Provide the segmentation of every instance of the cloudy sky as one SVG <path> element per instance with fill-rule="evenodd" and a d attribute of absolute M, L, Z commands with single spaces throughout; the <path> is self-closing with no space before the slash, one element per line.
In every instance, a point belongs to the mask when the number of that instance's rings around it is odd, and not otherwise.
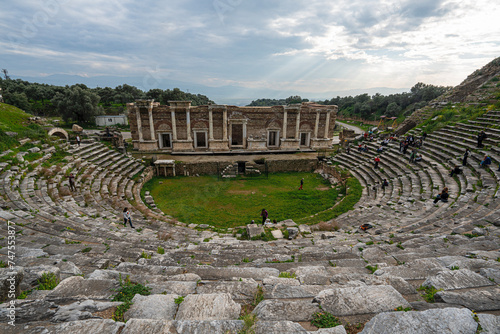
<path fill-rule="evenodd" d="M 56 74 L 77 75 L 92 78 L 98 76 L 121 77 L 126 84 L 129 77 L 142 78 L 142 89 L 167 86 L 171 82 L 184 82 L 187 86 L 232 86 L 240 88 L 227 93 L 243 95 L 252 89 L 278 90 L 287 93 L 301 93 L 305 96 L 333 96 L 340 91 L 377 87 L 408 88 L 419 82 L 443 85 L 457 85 L 472 72 L 500 55 L 500 2 L 494 0 L 195 0 L 17 0 L 4 3 L 0 12 L 0 68 L 6 68 L 12 76 L 40 78 Z"/>

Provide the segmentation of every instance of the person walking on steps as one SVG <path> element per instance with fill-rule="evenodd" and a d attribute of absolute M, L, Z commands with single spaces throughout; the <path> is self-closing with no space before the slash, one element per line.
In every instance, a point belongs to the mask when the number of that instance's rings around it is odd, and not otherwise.
<path fill-rule="evenodd" d="M 440 194 L 437 195 L 434 201 L 434 204 L 441 200 L 443 202 L 447 202 L 449 197 L 448 190 L 448 189 L 449 188 L 445 187 Z"/>
<path fill-rule="evenodd" d="M 300 185 L 299 190 L 303 190 L 304 179 L 303 177 L 300 181 Z"/>
<path fill-rule="evenodd" d="M 71 172 L 69 176 L 68 175 L 69 185 L 70 191 L 76 191 L 75 180 L 75 178 L 73 174 Z"/>
<path fill-rule="evenodd" d="M 478 148 L 482 148 L 484 145 L 482 144 L 483 140 L 487 138 L 487 136 L 484 130 L 481 130 L 478 135 L 477 138 L 477 146 Z"/>
<path fill-rule="evenodd" d="M 266 209 L 262 209 L 261 213 L 262 221 L 262 225 L 264 225 L 268 217 L 268 213 Z"/>
<path fill-rule="evenodd" d="M 378 166 L 380 162 L 380 158 L 377 156 L 376 158 L 375 156 L 374 163 L 374 168 L 378 168 Z"/>
<path fill-rule="evenodd" d="M 131 228 L 135 228 L 132 224 L 131 219 L 131 215 L 128 209 L 129 208 L 124 208 L 123 212 L 124 222 L 124 226 L 126 226 L 128 220 Z"/>
<path fill-rule="evenodd" d="M 76 138 L 77 144 L 79 148 L 80 146 L 81 140 L 79 135 L 77 135 Z"/>
<path fill-rule="evenodd" d="M 466 166 L 467 164 L 467 159 L 470 154 L 470 149 L 469 151 L 468 147 L 464 153 L 462 164 L 462 166 Z"/>
<path fill-rule="evenodd" d="M 382 189 L 384 189 L 389 186 L 389 184 L 387 180 L 388 179 L 384 179 L 382 183 Z"/>

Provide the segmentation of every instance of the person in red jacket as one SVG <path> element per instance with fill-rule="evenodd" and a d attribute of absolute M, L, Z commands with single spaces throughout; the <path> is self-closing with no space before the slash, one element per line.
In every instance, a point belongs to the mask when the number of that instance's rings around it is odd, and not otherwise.
<path fill-rule="evenodd" d="M 377 155 L 377 157 L 375 157 L 374 162 L 375 163 L 374 168 L 378 168 L 378 165 L 380 161 L 380 159 Z"/>

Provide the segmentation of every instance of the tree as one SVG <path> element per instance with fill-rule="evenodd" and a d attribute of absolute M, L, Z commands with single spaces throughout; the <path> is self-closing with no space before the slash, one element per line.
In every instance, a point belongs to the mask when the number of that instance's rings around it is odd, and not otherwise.
<path fill-rule="evenodd" d="M 92 123 L 96 120 L 93 118 L 97 115 L 103 114 L 102 108 L 98 105 L 100 98 L 97 94 L 92 92 L 88 89 L 86 90 L 79 86 L 73 86 L 68 88 L 62 93 L 57 93 L 52 102 L 58 112 L 66 123 L 70 121 L 75 121 L 79 123 Z"/>
<path fill-rule="evenodd" d="M 4 97 L 5 103 L 12 105 L 26 112 L 30 112 L 31 110 L 31 106 L 25 93 L 21 93 L 13 92 L 15 93 L 6 92 L 5 96 Z"/>
<path fill-rule="evenodd" d="M 389 117 L 393 117 L 398 115 L 401 110 L 401 107 L 395 102 L 391 102 L 387 107 L 386 112 L 386 116 Z"/>

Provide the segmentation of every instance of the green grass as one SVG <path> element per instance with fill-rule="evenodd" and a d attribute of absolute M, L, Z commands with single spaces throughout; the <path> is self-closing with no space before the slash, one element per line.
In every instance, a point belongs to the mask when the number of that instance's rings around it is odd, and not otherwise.
<path fill-rule="evenodd" d="M 326 312 L 322 311 L 324 312 L 317 312 L 313 314 L 313 319 L 311 322 L 311 324 L 319 328 L 330 328 L 338 326 L 342 324 L 338 318 L 336 318 L 333 314 Z"/>
<path fill-rule="evenodd" d="M 279 276 L 277 277 L 284 278 L 291 278 L 295 279 L 296 278 L 296 274 L 294 273 L 284 272 L 280 272 Z"/>
<path fill-rule="evenodd" d="M 30 115 L 15 107 L 4 103 L 0 103 L 0 151 L 2 151 L 16 147 L 19 143 L 16 139 L 6 135 L 5 132 L 14 132 L 18 133 L 17 138 L 30 138 L 34 140 L 38 139 L 47 138 L 47 133 L 42 126 L 35 124 L 28 124 Z"/>
<path fill-rule="evenodd" d="M 437 289 L 433 286 L 428 287 L 424 286 L 421 286 L 416 290 L 421 291 L 422 291 L 422 296 L 426 302 L 427 301 L 429 303 L 433 303 L 435 302 L 435 298 L 434 297 L 437 292 L 443 290 L 441 289 Z"/>
<path fill-rule="evenodd" d="M 333 219 L 344 213 L 353 209 L 355 204 L 359 201 L 362 195 L 362 191 L 363 187 L 357 179 L 352 177 L 347 180 L 346 184 L 348 191 L 347 189 L 347 194 L 339 204 L 330 209 L 320 213 L 313 217 L 309 217 L 296 220 L 297 223 L 303 223 L 312 224 Z M 341 190 L 341 193 L 345 192 Z"/>
<path fill-rule="evenodd" d="M 138 283 L 132 283 L 128 276 L 123 281 L 120 273 L 119 284 L 120 282 L 120 288 L 114 296 L 112 296 L 112 301 L 123 302 L 123 304 L 119 305 L 116 310 L 113 316 L 113 320 L 118 321 L 124 322 L 123 314 L 129 309 L 132 304 L 132 300 L 136 294 L 146 295 L 150 295 L 151 291 L 151 288 L 142 285 Z"/>
<path fill-rule="evenodd" d="M 214 176 L 161 178 L 156 177 L 145 184 L 141 192 L 150 191 L 155 200 L 156 205 L 164 212 L 185 223 L 207 224 L 219 227 L 233 227 L 248 223 L 252 220 L 261 222 L 260 212 L 264 207 L 269 213 L 269 219 L 278 221 L 288 219 L 314 221 L 307 218 L 312 215 L 332 207 L 337 199 L 338 191 L 331 188 L 329 183 L 316 174 L 308 173 L 278 173 L 269 175 L 269 179 L 226 180 L 218 181 Z M 303 192 L 298 190 L 301 177 L 305 179 Z M 318 222 L 326 217 L 320 216 L 314 220 Z"/>

